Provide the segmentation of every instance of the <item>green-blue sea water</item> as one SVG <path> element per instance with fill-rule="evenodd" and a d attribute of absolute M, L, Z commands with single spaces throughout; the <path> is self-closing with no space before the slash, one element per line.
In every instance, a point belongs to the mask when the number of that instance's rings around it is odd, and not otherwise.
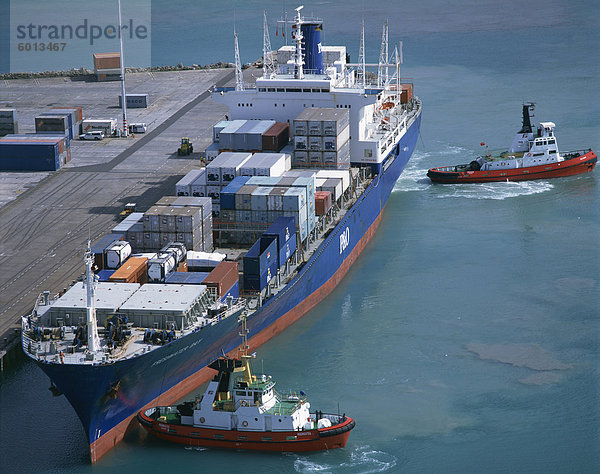
<path fill-rule="evenodd" d="M 402 75 L 411 78 L 423 103 L 422 129 L 417 149 L 389 199 L 379 231 L 334 293 L 297 323 L 259 349 L 256 362 L 283 387 L 304 389 L 315 409 L 346 412 L 358 421 L 345 448 L 321 453 L 284 455 L 192 449 L 166 444 L 135 431 L 93 467 L 88 462 L 88 446 L 78 418 L 64 397 L 52 398 L 47 377 L 33 364 L 26 361 L 4 375 L 0 389 L 0 471 L 5 472 L 376 472 L 478 472 L 600 473 L 600 192 L 598 171 L 575 177 L 519 183 L 432 185 L 425 175 L 428 167 L 468 162 L 480 153 L 482 140 L 492 149 L 507 148 L 520 125 L 522 102 L 536 101 L 535 122 L 554 121 L 561 151 L 586 148 L 600 149 L 599 3 L 586 1 L 440 1 L 305 1 L 305 11 L 324 17 L 326 45 L 347 44 L 353 61 L 357 58 L 361 22 L 364 15 L 370 60 L 377 62 L 382 22 L 390 18 L 390 41 L 403 41 Z M 152 61 L 156 64 L 200 64 L 233 59 L 231 31 L 235 15 L 243 62 L 250 62 L 262 54 L 262 9 L 275 18 L 297 6 L 289 2 L 202 2 L 157 0 L 152 3 L 153 25 Z M 270 37 L 275 48 L 282 43 L 273 23 Z"/>

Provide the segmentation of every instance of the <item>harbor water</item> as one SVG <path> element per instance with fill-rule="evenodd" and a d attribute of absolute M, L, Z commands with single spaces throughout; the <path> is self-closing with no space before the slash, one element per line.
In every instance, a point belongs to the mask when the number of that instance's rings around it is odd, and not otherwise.
<path fill-rule="evenodd" d="M 311 454 L 269 454 L 186 448 L 157 441 L 137 428 L 95 465 L 89 465 L 86 437 L 77 416 L 64 397 L 52 397 L 47 377 L 32 362 L 24 360 L 2 375 L 0 386 L 0 472 L 201 472 L 479 472 L 600 473 L 600 171 L 567 178 L 516 183 L 433 185 L 426 176 L 428 167 L 467 163 L 486 150 L 506 149 L 520 126 L 522 102 L 536 102 L 534 122 L 553 121 L 560 150 L 600 149 L 600 68 L 598 60 L 600 5 L 596 2 L 556 0 L 526 2 L 408 1 L 395 3 L 352 1 L 305 2 L 305 12 L 323 16 L 325 44 L 347 44 L 353 61 L 357 59 L 361 20 L 364 12 L 369 60 L 377 61 L 382 22 L 390 18 L 390 41 L 403 40 L 402 76 L 412 80 L 423 105 L 421 136 L 416 151 L 390 197 L 377 234 L 334 292 L 301 320 L 259 349 L 254 368 L 272 375 L 279 387 L 305 390 L 314 409 L 349 414 L 357 421 L 346 448 Z M 152 14 L 163 19 L 152 31 L 154 64 L 232 62 L 232 13 L 204 2 L 155 0 Z M 255 60 L 262 52 L 262 9 L 279 18 L 282 2 L 254 2 L 236 4 L 235 13 L 243 62 Z M 275 48 L 282 43 L 273 23 L 270 39 Z"/>

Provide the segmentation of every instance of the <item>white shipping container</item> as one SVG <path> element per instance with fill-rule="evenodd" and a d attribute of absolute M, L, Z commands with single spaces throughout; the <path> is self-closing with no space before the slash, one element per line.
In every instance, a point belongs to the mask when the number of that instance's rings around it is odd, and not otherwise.
<path fill-rule="evenodd" d="M 225 128 L 233 122 L 226 120 L 224 120 L 217 123 L 217 124 L 213 126 L 213 141 L 218 143 L 220 139 L 220 132 Z"/>
<path fill-rule="evenodd" d="M 185 175 L 180 181 L 176 183 L 175 190 L 175 194 L 178 196 L 188 196 L 192 195 L 190 186 L 201 176 L 205 174 L 206 170 L 204 169 L 195 169 L 197 170 L 192 170 Z"/>
<path fill-rule="evenodd" d="M 321 179 L 334 178 L 338 178 L 342 179 L 342 192 L 346 192 L 350 185 L 350 170 L 318 170 L 316 173 L 316 177 Z"/>
<path fill-rule="evenodd" d="M 209 162 L 213 160 L 217 157 L 220 152 L 219 144 L 217 143 L 213 143 L 206 148 L 205 153 L 205 159 L 208 163 Z"/>
<path fill-rule="evenodd" d="M 213 268 L 217 266 L 221 261 L 225 260 L 226 254 L 219 253 L 215 252 L 213 253 L 198 251 L 192 251 L 188 250 L 187 255 L 187 261 L 188 271 L 190 267 L 191 268 Z"/>
<path fill-rule="evenodd" d="M 293 148 L 297 151 L 304 151 L 308 150 L 308 137 L 306 136 L 300 136 L 297 135 L 294 137 L 294 141 L 295 147 Z"/>
<path fill-rule="evenodd" d="M 168 274 L 175 269 L 176 263 L 174 255 L 170 253 L 160 253 L 157 257 L 152 259 L 148 261 L 148 277 L 149 281 L 163 281 Z"/>
<path fill-rule="evenodd" d="M 117 119 L 113 118 L 108 119 L 84 119 L 81 125 L 82 133 L 94 130 L 100 130 L 105 131 L 108 135 L 112 135 L 116 131 L 117 123 Z"/>
<path fill-rule="evenodd" d="M 117 241 L 109 247 L 106 251 L 105 258 L 105 262 L 106 268 L 111 269 L 115 269 L 125 262 L 126 259 L 131 255 L 132 251 L 131 245 L 125 241 Z"/>

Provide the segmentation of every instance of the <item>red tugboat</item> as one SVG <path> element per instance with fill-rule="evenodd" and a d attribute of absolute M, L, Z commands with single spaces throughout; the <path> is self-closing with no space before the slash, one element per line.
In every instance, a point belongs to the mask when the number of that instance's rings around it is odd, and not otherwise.
<path fill-rule="evenodd" d="M 433 183 L 476 183 L 500 181 L 517 181 L 563 177 L 580 174 L 585 172 L 592 171 L 597 161 L 597 156 L 591 149 L 560 154 L 554 132 L 555 124 L 551 122 L 543 122 L 535 129 L 531 122 L 530 112 L 534 110 L 534 103 L 523 104 L 523 124 L 521 130 L 517 133 L 509 150 L 496 157 L 488 155 L 480 157 L 467 164 L 443 167 L 437 167 L 429 169 L 427 175 Z"/>
<path fill-rule="evenodd" d="M 155 407 L 138 412 L 138 420 L 147 431 L 161 439 L 189 446 L 287 452 L 309 452 L 344 447 L 355 424 L 353 419 L 344 415 L 326 414 L 319 411 L 309 412 L 310 404 L 302 391 L 282 396 L 274 390 L 275 382 L 267 375 L 252 375 L 246 339 L 245 317 L 242 315 L 242 334 L 244 338 L 239 359 L 219 358 L 208 366 L 219 372 L 209 384 L 203 396 L 176 406 Z"/>

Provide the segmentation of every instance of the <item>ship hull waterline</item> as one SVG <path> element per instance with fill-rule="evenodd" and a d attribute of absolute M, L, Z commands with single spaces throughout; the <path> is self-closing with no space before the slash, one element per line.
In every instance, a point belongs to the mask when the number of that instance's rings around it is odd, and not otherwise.
<path fill-rule="evenodd" d="M 239 344 L 237 318 L 232 316 L 216 325 L 196 331 L 143 355 L 109 364 L 68 366 L 34 359 L 60 392 L 65 395 L 79 416 L 88 437 L 91 462 L 95 463 L 122 440 L 131 422 L 139 411 L 158 405 L 171 405 L 211 378 L 215 371 L 205 367 L 223 353 L 235 355 Z M 363 193 L 289 284 L 248 318 L 249 342 L 253 350 L 288 327 L 313 308 L 334 290 L 371 239 L 380 223 L 383 210 L 393 188 L 414 150 L 420 129 L 421 111 L 419 110 L 385 161 L 380 173 Z"/>
<path fill-rule="evenodd" d="M 354 420 L 348 417 L 341 423 L 325 428 L 302 431 L 268 431 L 222 430 L 166 423 L 148 418 L 142 410 L 137 416 L 138 420 L 147 431 L 161 440 L 193 447 L 203 447 L 280 452 L 307 452 L 320 451 L 344 447 L 355 424 Z M 266 435 L 269 439 L 265 440 Z"/>
<path fill-rule="evenodd" d="M 444 171 L 440 168 L 433 168 L 428 171 L 427 176 L 435 183 L 446 184 L 521 181 L 540 179 L 547 179 L 572 176 L 592 171 L 596 165 L 597 157 L 593 151 L 590 151 L 584 155 L 566 161 L 531 167 L 497 170 L 475 171 Z"/>

